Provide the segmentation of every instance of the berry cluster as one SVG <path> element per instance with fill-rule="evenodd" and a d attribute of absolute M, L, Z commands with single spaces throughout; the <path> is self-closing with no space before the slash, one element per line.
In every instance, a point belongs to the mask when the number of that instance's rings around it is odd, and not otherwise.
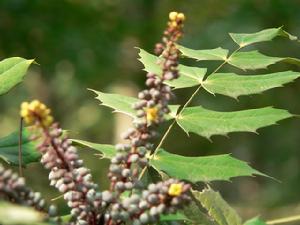
<path fill-rule="evenodd" d="M 140 208 L 138 195 L 134 195 L 121 201 L 118 197 L 125 191 L 132 191 L 132 189 L 143 189 L 143 186 L 138 179 L 139 169 L 148 165 L 147 153 L 152 151 L 151 139 L 158 135 L 155 129 L 160 123 L 164 122 L 164 116 L 170 112 L 168 104 L 172 96 L 171 88 L 163 82 L 178 78 L 179 74 L 177 70 L 179 54 L 175 44 L 178 39 L 182 34 L 183 21 L 185 20 L 183 13 L 171 12 L 169 16 L 170 20 L 161 43 L 156 45 L 155 54 L 162 54 L 162 59 L 157 62 L 162 68 L 162 74 L 147 73 L 146 87 L 148 88 L 138 93 L 139 101 L 132 106 L 137 112 L 133 128 L 129 128 L 121 137 L 125 140 L 129 140 L 129 144 L 120 144 L 116 145 L 117 153 L 115 157 L 111 159 L 110 171 L 108 175 L 111 181 L 111 187 L 110 191 L 114 192 L 107 204 L 111 204 L 111 212 L 107 217 L 110 225 L 116 224 L 120 224 L 128 218 L 136 222 L 133 224 L 148 224 L 157 222 L 159 219 L 159 213 L 168 213 L 168 210 L 175 209 L 179 204 L 173 207 L 169 201 L 165 202 L 161 199 L 173 199 L 174 193 L 174 187 L 181 187 L 182 184 L 177 181 L 172 180 L 157 184 L 159 186 L 164 187 L 164 193 L 152 193 L 150 199 L 157 199 L 157 204 L 160 204 L 159 210 L 156 210 L 157 206 L 155 202 L 149 202 Z M 182 199 L 188 199 L 186 192 L 189 186 L 187 185 L 181 193 L 183 198 L 174 197 L 178 203 L 182 203 Z M 147 199 L 144 199 L 143 203 L 147 203 Z M 143 191 L 146 193 L 151 193 L 148 191 Z M 169 185 L 171 190 L 169 193 Z"/>
<path fill-rule="evenodd" d="M 123 139 L 131 141 L 129 144 L 119 144 L 115 146 L 118 152 L 111 162 L 109 177 L 111 181 L 111 190 L 115 191 L 119 194 L 126 190 L 130 190 L 134 187 L 138 188 L 140 186 L 137 177 L 139 172 L 136 166 L 143 167 L 147 165 L 148 161 L 146 157 L 147 151 L 152 149 L 152 143 L 149 141 L 158 135 L 154 128 L 159 124 L 163 122 L 165 114 L 169 113 L 168 103 L 172 95 L 170 87 L 165 84 L 164 81 L 174 79 L 178 77 L 178 72 L 177 67 L 179 54 L 177 49 L 175 43 L 182 34 L 183 21 L 185 20 L 183 13 L 170 12 L 168 26 L 165 32 L 164 31 L 163 43 L 156 45 L 156 53 L 158 53 L 157 49 L 160 48 L 163 57 L 162 61 L 158 62 L 162 67 L 162 75 L 152 73 L 148 73 L 146 83 L 147 89 L 139 92 L 138 97 L 140 100 L 132 106 L 137 112 L 137 117 L 134 122 L 134 128 L 129 128 L 122 136 Z"/>
<path fill-rule="evenodd" d="M 41 196 L 42 195 L 38 192 L 33 192 L 33 191 L 26 187 L 24 178 L 19 177 L 19 176 L 8 169 L 7 170 L 3 168 L 0 164 L 0 197 L 17 204 L 34 207 L 36 210 L 40 211 L 44 211 L 46 210 L 46 206 L 45 201 Z M 56 211 L 54 205 L 49 208 L 52 216 L 54 216 L 55 212 Z"/>
<path fill-rule="evenodd" d="M 36 128 L 42 129 L 43 137 L 43 142 L 38 147 L 38 148 L 42 155 L 41 162 L 45 168 L 52 170 L 49 175 L 50 185 L 55 186 L 60 192 L 64 194 L 64 198 L 67 202 L 68 206 L 72 208 L 71 213 L 77 220 L 77 224 L 83 225 L 96 224 L 99 219 L 102 200 L 101 193 L 96 191 L 97 185 L 91 181 L 92 178 L 89 170 L 83 166 L 83 161 L 78 158 L 77 150 L 63 133 L 62 129 L 55 123 L 50 122 L 49 118 L 52 118 L 50 111 L 45 105 L 36 100 L 29 103 L 23 103 L 21 106 L 21 116 L 25 115 L 24 120 L 34 124 Z"/>
<path fill-rule="evenodd" d="M 129 197 L 124 199 L 120 204 L 113 205 L 111 213 L 111 217 L 115 224 L 120 224 L 120 221 L 133 221 L 133 225 L 137 225 L 156 224 L 160 219 L 160 215 L 165 214 L 175 213 L 179 209 L 183 207 L 185 203 L 188 203 L 190 199 L 187 193 L 191 186 L 178 181 L 179 180 L 170 179 L 164 182 L 160 182 L 156 184 L 150 184 L 146 190 L 142 191 L 142 195 L 134 194 Z"/>

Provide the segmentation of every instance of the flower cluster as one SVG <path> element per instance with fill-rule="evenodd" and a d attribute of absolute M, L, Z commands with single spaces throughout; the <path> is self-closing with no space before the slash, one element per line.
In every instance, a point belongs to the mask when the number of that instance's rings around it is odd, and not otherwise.
<path fill-rule="evenodd" d="M 26 124 L 31 125 L 37 123 L 42 126 L 46 127 L 50 126 L 53 122 L 53 117 L 50 115 L 51 111 L 50 109 L 46 107 L 46 105 L 37 100 L 35 100 L 29 103 L 27 102 L 23 102 L 21 105 L 21 110 L 20 114 L 21 116 L 24 120 Z"/>
<path fill-rule="evenodd" d="M 52 123 L 50 112 L 45 105 L 36 100 L 29 103 L 23 103 L 21 106 L 21 116 L 25 116 L 23 119 L 31 124 L 35 124 L 35 127 L 42 129 L 43 141 L 38 147 L 38 148 L 42 155 L 41 162 L 45 168 L 51 170 L 49 175 L 50 185 L 55 186 L 60 192 L 64 194 L 64 198 L 71 209 L 71 213 L 77 220 L 77 224 L 83 225 L 96 224 L 99 219 L 102 200 L 101 193 L 96 191 L 97 185 L 92 182 L 92 178 L 89 170 L 83 166 L 83 161 L 79 159 L 76 148 L 72 144 L 70 140 L 64 135 L 62 130 L 57 123 Z"/>
<path fill-rule="evenodd" d="M 41 197 L 41 193 L 37 192 L 33 192 L 32 190 L 27 187 L 26 187 L 24 178 L 19 177 L 18 175 L 12 172 L 12 170 L 6 169 L 0 165 L 0 197 L 1 199 L 5 199 L 14 203 L 20 204 L 21 205 L 34 207 L 36 210 L 41 211 L 46 211 L 46 207 L 45 200 Z M 56 210 L 54 206 L 50 206 L 49 209 L 49 215 L 54 216 L 56 215 Z"/>

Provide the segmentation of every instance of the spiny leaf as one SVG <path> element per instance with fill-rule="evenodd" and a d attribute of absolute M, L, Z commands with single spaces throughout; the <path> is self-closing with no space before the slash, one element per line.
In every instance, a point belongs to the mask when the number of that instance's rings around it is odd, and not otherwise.
<path fill-rule="evenodd" d="M 295 58 L 285 57 L 273 57 L 265 55 L 261 53 L 256 50 L 252 51 L 244 52 L 236 52 L 226 61 L 230 64 L 238 68 L 245 70 L 249 70 L 264 69 L 268 67 L 270 65 L 274 64 L 278 62 L 284 62 L 292 64 L 300 65 L 300 60 Z"/>
<path fill-rule="evenodd" d="M 258 218 L 258 217 L 251 219 L 245 222 L 244 225 L 266 225 L 266 223 Z"/>
<path fill-rule="evenodd" d="M 297 37 L 290 34 L 283 30 L 282 27 L 278 27 L 280 28 L 273 28 L 265 29 L 261 31 L 254 33 L 231 33 L 229 34 L 234 41 L 241 47 L 242 47 L 255 43 L 267 41 L 271 41 L 273 39 L 278 36 L 282 36 L 290 39 L 291 40 L 297 40 Z"/>
<path fill-rule="evenodd" d="M 101 157 L 104 158 L 110 159 L 115 156 L 116 152 L 115 147 L 113 145 L 103 144 L 94 143 L 92 142 L 75 139 L 71 139 L 72 141 L 72 143 L 76 144 L 82 147 L 87 147 L 98 151 L 101 152 Z"/>
<path fill-rule="evenodd" d="M 189 221 L 186 221 L 185 224 L 190 225 L 216 225 L 218 224 L 214 221 L 205 213 L 202 211 L 204 210 L 201 204 L 196 191 L 190 194 L 192 194 L 191 202 L 188 205 L 184 207 L 183 211 L 186 217 L 189 218 Z"/>
<path fill-rule="evenodd" d="M 167 84 L 175 88 L 181 88 L 190 87 L 201 84 L 201 80 L 202 81 L 205 74 L 206 74 L 207 70 L 206 68 L 192 67 L 187 66 L 179 64 L 178 68 L 179 72 L 179 78 L 172 81 L 166 81 L 166 85 Z M 161 69 L 159 65 L 156 63 L 159 59 L 160 58 L 156 56 L 149 53 L 144 50 L 140 49 L 140 53 L 139 54 L 140 58 L 139 59 L 143 64 L 145 68 L 144 70 L 148 72 L 152 72 L 157 74 L 161 74 Z M 156 72 L 160 71 L 159 73 Z"/>
<path fill-rule="evenodd" d="M 186 133 L 193 132 L 204 137 L 209 138 L 213 135 L 226 135 L 231 132 L 256 132 L 257 129 L 268 126 L 274 124 L 278 121 L 288 118 L 292 116 L 287 110 L 277 109 L 270 107 L 229 112 L 222 112 L 210 110 L 204 108 L 200 106 L 196 107 L 190 107 L 186 108 L 177 119 L 177 122 L 182 128 Z"/>
<path fill-rule="evenodd" d="M 161 149 L 150 161 L 150 164 L 158 170 L 165 172 L 169 176 L 179 179 L 187 180 L 194 183 L 200 182 L 207 182 L 219 180 L 223 180 L 228 181 L 230 178 L 242 176 L 249 176 L 256 175 L 267 176 L 262 173 L 250 167 L 247 163 L 234 158 L 229 155 L 201 156 L 203 157 L 187 157 L 175 154 L 169 153 Z"/>
<path fill-rule="evenodd" d="M 17 131 L 12 133 L 7 136 L 0 139 L 0 158 L 13 165 L 19 165 L 19 161 L 18 157 L 19 151 L 19 131 L 18 133 Z M 40 154 L 36 149 L 36 141 L 32 140 L 31 139 L 31 135 L 28 129 L 24 129 L 22 133 L 23 133 L 22 138 L 22 160 L 24 165 L 35 162 L 38 162 L 40 158 Z"/>
<path fill-rule="evenodd" d="M 109 107 L 115 110 L 113 111 L 123 113 L 129 115 L 127 116 L 135 117 L 136 111 L 132 108 L 133 104 L 137 102 L 139 100 L 136 98 L 130 97 L 122 95 L 116 94 L 105 93 L 90 89 L 88 89 L 94 92 L 97 96 L 96 99 L 100 100 L 102 106 L 103 105 Z"/>
<path fill-rule="evenodd" d="M 214 49 L 196 50 L 188 48 L 183 46 L 177 45 L 178 48 L 183 55 L 184 56 L 198 60 L 218 60 L 223 61 L 227 59 L 228 54 L 229 50 L 225 49 L 219 47 Z"/>
<path fill-rule="evenodd" d="M 162 69 L 158 63 L 160 58 L 140 48 L 138 48 L 139 50 L 139 56 L 138 60 L 144 65 L 144 69 L 146 72 L 150 72 L 154 73 L 159 76 L 161 76 L 162 72 Z"/>
<path fill-rule="evenodd" d="M 245 75 L 243 76 L 232 73 L 219 73 L 213 74 L 206 79 L 206 80 L 202 82 L 202 86 L 209 92 L 215 94 L 220 94 L 235 98 L 239 96 L 244 95 L 256 94 L 276 87 L 280 87 L 284 84 L 288 83 L 294 80 L 300 76 L 300 72 L 286 71 L 284 72 L 280 72 L 261 75 Z"/>
<path fill-rule="evenodd" d="M 46 217 L 46 215 L 33 209 L 33 208 L 22 206 L 17 205 L 6 202 L 0 202 L 0 224 L 10 225 L 25 224 L 31 225 L 38 224 L 42 224 L 43 221 Z"/>
<path fill-rule="evenodd" d="M 242 221 L 241 219 L 234 209 L 229 206 L 227 202 L 223 199 L 219 193 L 220 192 L 216 192 L 210 188 L 209 189 L 205 189 L 201 192 L 193 192 L 193 194 L 198 196 L 202 205 L 208 212 L 211 217 L 220 225 L 242 225 Z"/>
<path fill-rule="evenodd" d="M 132 108 L 133 104 L 139 101 L 137 98 L 130 97 L 122 95 L 116 94 L 105 93 L 89 89 L 90 90 L 94 92 L 97 96 L 96 99 L 100 100 L 102 106 L 103 105 L 109 107 L 115 110 L 113 111 L 123 113 L 133 118 L 137 117 L 136 116 L 136 111 Z M 178 109 L 180 105 L 170 105 L 169 107 L 171 111 L 166 117 L 167 120 L 175 117 Z"/>
<path fill-rule="evenodd" d="M 178 65 L 180 66 L 178 67 L 180 76 L 178 79 L 175 79 L 171 81 L 166 81 L 165 83 L 172 87 L 177 88 L 175 89 L 197 86 L 201 84 L 204 76 L 206 74 L 207 70 L 206 68 L 190 67 L 182 65 Z"/>
<path fill-rule="evenodd" d="M 11 58 L 5 59 L 0 62 L 0 95 L 7 93 L 8 91 L 22 81 L 22 80 L 26 73 L 28 68 L 34 61 L 35 60 L 27 60 L 23 58 L 17 57 L 13 57 Z"/>

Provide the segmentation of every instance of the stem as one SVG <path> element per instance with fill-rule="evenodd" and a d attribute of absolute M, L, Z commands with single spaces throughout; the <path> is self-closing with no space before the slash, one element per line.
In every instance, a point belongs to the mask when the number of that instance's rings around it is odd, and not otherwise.
<path fill-rule="evenodd" d="M 280 224 L 292 222 L 296 221 L 300 221 L 300 215 L 295 215 L 297 216 L 292 216 L 279 219 L 271 220 L 272 221 L 267 221 L 266 224 L 271 225 Z"/>
<path fill-rule="evenodd" d="M 23 164 L 22 149 L 22 137 L 23 123 L 23 119 L 21 116 L 20 120 L 19 131 L 19 145 L 18 154 L 19 170 L 19 176 L 22 177 L 23 177 L 23 170 L 22 166 Z"/>
<path fill-rule="evenodd" d="M 161 140 L 157 146 L 150 154 L 150 159 L 154 158 L 153 157 L 157 152 L 159 148 L 160 148 L 164 141 L 167 137 L 172 128 L 175 124 L 175 120 L 172 121 L 174 122 L 172 122 L 163 136 Z"/>
<path fill-rule="evenodd" d="M 61 199 L 59 198 L 63 198 L 64 194 L 62 194 L 56 197 L 51 199 L 50 201 L 55 201 Z"/>
<path fill-rule="evenodd" d="M 151 153 L 150 158 L 151 159 L 155 156 L 161 146 L 167 137 L 174 125 L 175 125 L 176 119 L 175 119 L 168 128 L 163 136 L 161 140 L 153 152 Z M 197 89 L 194 92 L 183 106 L 179 111 L 176 116 L 177 119 L 179 116 L 190 103 L 193 100 L 194 96 L 198 93 L 202 86 L 200 84 Z"/>
<path fill-rule="evenodd" d="M 172 122 L 163 136 L 161 140 L 157 146 L 150 154 L 149 160 L 153 159 L 153 158 L 156 154 L 159 149 L 163 143 L 164 141 L 167 137 L 169 133 L 175 124 L 176 120 L 172 120 L 174 121 Z M 147 166 L 145 166 L 142 170 L 140 174 L 138 179 L 141 180 L 145 173 L 147 169 Z"/>

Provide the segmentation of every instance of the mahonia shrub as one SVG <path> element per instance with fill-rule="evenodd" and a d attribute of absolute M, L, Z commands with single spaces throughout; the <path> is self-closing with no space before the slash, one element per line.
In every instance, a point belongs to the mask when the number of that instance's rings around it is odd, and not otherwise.
<path fill-rule="evenodd" d="M 265 68 L 272 64 L 282 62 L 300 65 L 300 60 L 289 57 L 271 57 L 256 51 L 241 51 L 244 47 L 261 42 L 270 41 L 279 35 L 293 41 L 299 39 L 280 28 L 272 28 L 249 34 L 230 33 L 231 38 L 239 46 L 229 54 L 229 50 L 221 48 L 196 50 L 179 45 L 178 40 L 182 37 L 185 18 L 183 13 L 171 12 L 161 42 L 155 45 L 154 55 L 140 48 L 139 56 L 146 72 L 145 89 L 139 92 L 137 98 L 108 93 L 93 91 L 102 104 L 127 115 L 132 118 L 132 126 L 121 135 L 123 142 L 115 145 L 104 145 L 81 140 L 71 140 L 51 115 L 51 110 L 43 103 L 37 100 L 22 103 L 20 112 L 21 120 L 28 126 L 19 132 L 14 133 L 0 140 L 0 157 L 9 163 L 19 165 L 20 175 L 16 174 L 0 165 L 0 199 L 11 203 L 0 202 L 0 224 L 37 224 L 118 225 L 130 224 L 135 225 L 160 224 L 173 225 L 185 224 L 190 225 L 260 225 L 267 224 L 257 217 L 244 222 L 240 217 L 210 185 L 211 181 L 227 181 L 234 177 L 258 175 L 268 176 L 251 167 L 246 163 L 229 155 L 220 155 L 200 157 L 188 157 L 170 153 L 161 147 L 175 125 L 179 125 L 187 134 L 191 132 L 209 139 L 214 135 L 226 135 L 231 132 L 256 132 L 257 129 L 271 125 L 278 121 L 294 116 L 285 110 L 268 107 L 227 112 L 214 111 L 198 105 L 190 107 L 193 99 L 201 90 L 234 98 L 244 95 L 256 94 L 282 85 L 292 81 L 300 76 L 299 72 L 287 71 L 255 75 L 239 75 L 235 73 L 218 72 L 227 64 L 243 70 L 255 70 Z M 39 192 L 34 192 L 26 186 L 22 173 L 22 166 L 39 161 L 49 172 L 49 183 L 61 193 L 70 210 L 70 215 L 62 216 L 53 205 L 47 205 Z M 103 158 L 110 159 L 108 178 L 110 182 L 110 189 L 102 191 L 93 180 L 90 170 L 85 167 L 78 154 L 77 146 L 93 148 L 103 154 Z M 0 95 L 4 94 L 21 81 L 32 61 L 15 57 L 0 61 Z M 207 68 L 193 67 L 179 64 L 180 56 L 202 61 L 219 61 L 220 65 L 207 74 Z M 182 106 L 169 104 L 174 95 L 173 90 L 195 87 L 195 91 Z M 30 216 L 21 219 L 9 216 L 11 211 L 20 212 Z M 164 123 L 170 124 L 163 136 L 158 133 L 158 127 Z M 196 184 L 200 182 L 205 183 L 205 188 L 201 190 Z M 154 145 L 159 138 L 159 143 Z"/>

